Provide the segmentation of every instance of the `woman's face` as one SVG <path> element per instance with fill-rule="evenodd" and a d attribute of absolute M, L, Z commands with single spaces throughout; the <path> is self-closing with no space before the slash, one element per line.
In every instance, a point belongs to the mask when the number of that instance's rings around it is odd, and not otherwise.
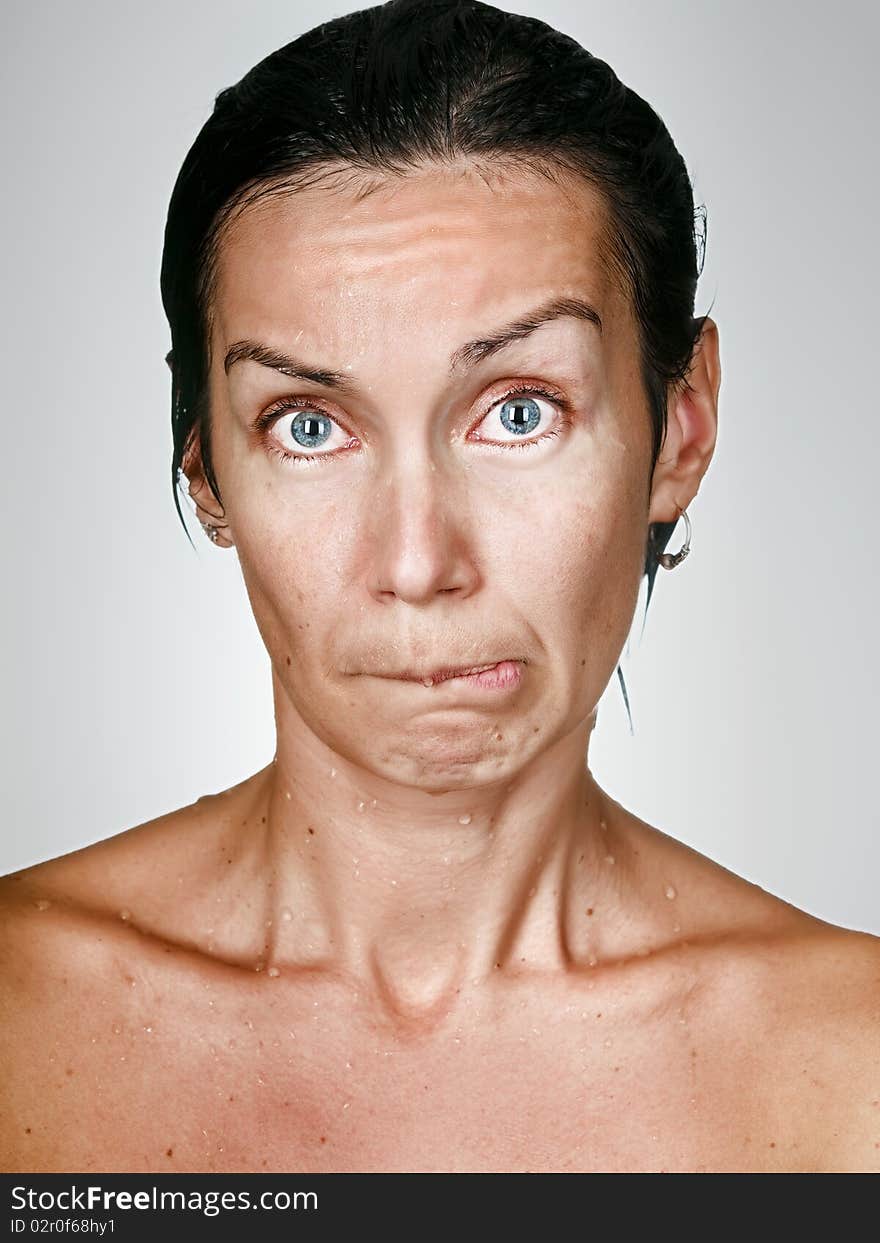
<path fill-rule="evenodd" d="M 603 206 L 590 187 L 572 182 L 566 193 L 535 173 L 481 175 L 431 168 L 358 196 L 356 187 L 314 187 L 287 197 L 270 197 L 246 209 L 223 238 L 213 307 L 211 391 L 214 466 L 255 618 L 274 665 L 278 713 L 296 717 L 337 753 L 379 776 L 435 791 L 508 779 L 551 743 L 578 728 L 584 729 L 619 659 L 635 610 L 649 520 L 651 422 L 641 384 L 635 319 L 600 258 Z M 501 661 L 517 661 L 515 686 L 492 691 L 460 679 L 430 686 L 392 676 Z M 530 332 L 522 321 L 564 298 L 595 309 L 556 315 Z M 303 380 L 267 365 L 271 353 L 322 375 Z M 266 363 L 245 356 L 263 346 Z"/>

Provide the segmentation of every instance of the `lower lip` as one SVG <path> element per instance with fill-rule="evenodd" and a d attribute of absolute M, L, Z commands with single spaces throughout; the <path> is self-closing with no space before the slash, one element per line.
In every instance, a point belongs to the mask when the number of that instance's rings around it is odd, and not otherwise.
<path fill-rule="evenodd" d="M 505 660 L 488 669 L 480 672 L 460 675 L 450 678 L 446 678 L 436 682 L 425 689 L 434 690 L 442 686 L 466 686 L 485 691 L 498 691 L 511 690 L 519 686 L 522 677 L 521 662 Z"/>

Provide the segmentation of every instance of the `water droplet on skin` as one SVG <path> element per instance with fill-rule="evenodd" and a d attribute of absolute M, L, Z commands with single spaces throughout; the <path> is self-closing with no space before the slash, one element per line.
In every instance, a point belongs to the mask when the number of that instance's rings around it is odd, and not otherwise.
<path fill-rule="evenodd" d="M 51 905 L 51 901 L 44 899 L 36 900 L 34 904 L 37 909 L 41 911 L 48 909 Z"/>
<path fill-rule="evenodd" d="M 281 909 L 281 917 L 282 921 L 286 922 L 290 922 L 292 919 L 292 913 L 289 908 L 285 907 Z"/>
<path fill-rule="evenodd" d="M 665 890 L 665 895 L 667 899 L 671 900 L 676 898 L 677 892 L 674 886 L 668 885 Z"/>
<path fill-rule="evenodd" d="M 143 1030 L 148 1033 L 152 1033 L 153 1029 L 154 1028 L 150 1025 L 145 1025 L 147 1026 L 144 1026 Z"/>
<path fill-rule="evenodd" d="M 605 862 L 612 865 L 615 863 L 615 857 L 609 854 L 605 856 Z"/>
<path fill-rule="evenodd" d="M 472 818 L 470 814 L 466 814 L 459 817 L 458 823 L 462 825 L 467 825 L 470 823 Z"/>
<path fill-rule="evenodd" d="M 256 963 L 255 968 L 254 968 L 257 973 L 263 970 L 265 966 L 265 962 L 261 960 Z"/>
<path fill-rule="evenodd" d="M 343 1110 L 349 1109 L 351 1101 L 348 1101 L 342 1104 L 344 1105 L 342 1106 Z"/>
<path fill-rule="evenodd" d="M 529 895 L 530 897 L 535 895 L 536 891 L 536 887 L 532 886 L 529 891 Z"/>
<path fill-rule="evenodd" d="M 359 801 L 357 807 L 358 811 L 363 812 L 366 805 L 364 801 Z"/>
<path fill-rule="evenodd" d="M 422 680 L 422 685 L 427 688 L 430 688 L 433 684 L 431 678 L 427 678 Z"/>
<path fill-rule="evenodd" d="M 588 960 L 588 966 L 592 967 L 596 966 L 598 961 L 595 956 L 591 956 Z"/>
<path fill-rule="evenodd" d="M 377 805 L 377 798 L 376 800 L 375 798 L 371 800 L 371 807 L 375 808 Z"/>
<path fill-rule="evenodd" d="M 604 1047 L 608 1048 L 611 1047 L 612 1043 L 611 1039 L 606 1039 L 604 1042 Z"/>
<path fill-rule="evenodd" d="M 681 931 L 681 926 L 678 922 L 673 927 L 673 932 L 677 933 Z"/>
<path fill-rule="evenodd" d="M 607 825 L 605 819 L 600 819 L 600 828 L 603 832 L 607 831 Z"/>
<path fill-rule="evenodd" d="M 330 772 L 330 776 L 331 778 L 335 778 L 336 774 L 336 770 L 335 768 L 331 768 Z"/>
<path fill-rule="evenodd" d="M 268 968 L 267 975 L 274 978 L 280 976 L 280 970 L 276 966 L 272 966 Z"/>
<path fill-rule="evenodd" d="M 291 792 L 286 790 L 285 795 L 287 800 L 291 800 Z"/>
<path fill-rule="evenodd" d="M 118 1024 L 114 1024 L 112 1029 L 115 1034 L 120 1034 L 121 1030 L 121 1026 Z"/>
<path fill-rule="evenodd" d="M 122 908 L 119 912 L 119 918 L 123 921 L 128 921 L 131 917 L 131 911 L 127 908 Z"/>
<path fill-rule="evenodd" d="M 247 1026 L 250 1030 L 254 1030 L 254 1025 L 252 1020 L 249 1019 L 245 1021 Z"/>
<path fill-rule="evenodd" d="M 398 882 L 393 879 L 389 882 L 392 887 L 396 887 Z"/>

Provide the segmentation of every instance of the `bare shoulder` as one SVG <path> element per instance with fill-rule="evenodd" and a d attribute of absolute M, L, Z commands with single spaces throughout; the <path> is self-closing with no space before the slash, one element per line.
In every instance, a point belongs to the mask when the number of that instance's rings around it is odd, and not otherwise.
<path fill-rule="evenodd" d="M 107 960 L 118 954 L 118 937 L 135 928 L 144 936 L 126 942 L 128 956 L 148 939 L 185 946 L 196 942 L 195 928 L 205 924 L 199 905 L 214 900 L 211 894 L 237 839 L 233 827 L 241 807 L 240 786 L 228 792 L 209 796 L 88 846 L 0 877 L 0 1004 L 16 1021 L 5 1025 L 4 1052 L 9 1058 L 27 1056 L 26 1027 L 43 1020 L 49 1007 L 65 996 L 86 995 L 91 978 L 106 978 Z"/>
<path fill-rule="evenodd" d="M 767 1135 L 780 1169 L 799 1169 L 814 1172 L 880 1172 L 880 937 L 830 924 L 789 907 L 781 921 L 737 932 L 707 946 L 700 973 L 702 1000 L 698 1023 L 707 1046 L 717 1051 L 719 1071 L 736 1067 L 737 1085 L 732 1095 L 749 1101 L 744 1113 L 759 1121 L 756 1130 Z"/>
<path fill-rule="evenodd" d="M 136 912 L 140 927 L 173 937 L 178 931 L 184 936 L 187 914 L 196 909 L 207 883 L 216 881 L 241 852 L 243 835 L 237 831 L 252 813 L 253 790 L 258 774 L 222 793 L 205 795 L 195 802 L 131 827 L 96 843 L 0 877 L 0 914 L 5 952 L 0 961 L 11 968 L 14 957 L 27 943 L 44 944 L 45 938 L 103 918 L 124 919 L 126 912 Z"/>
<path fill-rule="evenodd" d="M 811 920 L 803 936 L 793 943 L 788 963 L 783 944 L 775 967 L 780 982 L 777 1005 L 780 1023 L 788 1027 L 782 1042 L 788 1053 L 789 1072 L 785 1078 L 794 1111 L 797 1098 L 806 1101 L 808 1124 L 819 1148 L 817 1166 L 824 1172 L 880 1172 L 880 937 Z"/>
<path fill-rule="evenodd" d="M 822 920 L 754 884 L 628 813 L 622 819 L 627 837 L 647 873 L 675 893 L 677 944 L 672 957 L 683 965 L 695 1026 L 720 1082 L 732 1078 L 730 1102 L 737 1108 L 742 1100 L 745 1129 L 767 1130 L 782 1168 L 808 1168 L 818 1171 L 880 1171 L 880 937 Z"/>
<path fill-rule="evenodd" d="M 241 786 L 210 796 L 78 850 L 0 877 L 0 1050 L 0 1167 L 7 1169 L 52 1168 L 53 1155 L 42 1150 L 34 1157 L 33 1145 L 38 1135 L 45 1147 L 68 1100 L 75 1066 L 95 1065 L 96 1082 L 112 1085 L 114 1068 L 107 1060 L 119 1017 L 127 1013 L 145 988 L 150 995 L 170 990 L 176 969 L 191 984 L 203 966 L 208 906 L 215 917 L 218 888 L 232 883 L 230 862 L 243 837 L 233 832 L 242 808 Z"/>

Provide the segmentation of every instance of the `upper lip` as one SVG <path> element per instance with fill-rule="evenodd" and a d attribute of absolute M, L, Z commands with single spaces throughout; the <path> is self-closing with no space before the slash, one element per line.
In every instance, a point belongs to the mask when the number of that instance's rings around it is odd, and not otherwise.
<path fill-rule="evenodd" d="M 503 657 L 466 666 L 451 666 L 438 669 L 419 671 L 409 669 L 388 676 L 403 680 L 414 680 L 423 681 L 430 680 L 434 682 L 445 680 L 454 677 L 473 673 L 491 668 L 504 660 L 519 659 L 507 657 Z"/>

